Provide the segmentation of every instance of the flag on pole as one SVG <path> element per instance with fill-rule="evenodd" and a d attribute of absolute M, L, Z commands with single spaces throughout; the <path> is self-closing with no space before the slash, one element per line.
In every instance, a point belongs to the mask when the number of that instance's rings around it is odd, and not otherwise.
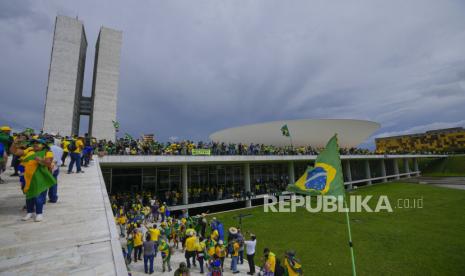
<path fill-rule="evenodd" d="M 283 136 L 290 137 L 290 134 L 287 124 L 286 124 L 281 127 L 281 131 Z"/>
<path fill-rule="evenodd" d="M 116 131 L 118 131 L 120 126 L 119 122 L 115 121 L 112 120 L 113 125 Z"/>
<path fill-rule="evenodd" d="M 288 185 L 287 190 L 298 194 L 311 195 L 326 195 L 338 197 L 345 195 L 342 168 L 337 140 L 337 135 L 334 135 L 328 142 L 324 150 L 317 157 L 314 168 L 309 167 L 305 173 L 298 180 L 294 185 Z M 343 201 L 346 211 L 345 210 L 346 218 L 352 266 L 352 275 L 356 276 L 356 271 L 354 251 L 351 234 L 350 221 L 346 200 L 345 197 Z"/>
<path fill-rule="evenodd" d="M 315 167 L 309 167 L 304 174 L 296 181 L 294 185 L 289 185 L 288 190 L 297 194 L 314 195 L 328 195 L 339 196 L 345 194 L 342 169 L 336 135 L 334 135 L 328 142 L 325 148 L 318 156 L 315 163 Z"/>
<path fill-rule="evenodd" d="M 127 133 L 125 133 L 125 139 L 130 140 L 134 140 L 132 136 Z"/>

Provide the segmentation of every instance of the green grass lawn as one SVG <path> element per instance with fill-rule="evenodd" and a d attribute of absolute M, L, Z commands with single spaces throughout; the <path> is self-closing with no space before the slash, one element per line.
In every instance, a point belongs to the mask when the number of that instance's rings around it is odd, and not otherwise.
<path fill-rule="evenodd" d="M 372 195 L 377 198 L 381 195 L 387 195 L 394 209 L 393 213 L 351 213 L 352 232 L 358 275 L 465 275 L 465 191 L 437 187 L 417 184 L 387 183 L 361 189 L 351 194 Z M 347 230 L 344 213 L 309 213 L 304 209 L 300 209 L 295 213 L 265 213 L 262 206 L 251 209 L 221 213 L 214 215 L 224 223 L 225 229 L 238 224 L 232 217 L 240 213 L 250 213 L 254 216 L 243 219 L 243 228 L 256 234 L 258 242 L 257 249 L 258 258 L 262 256 L 263 248 L 268 247 L 279 256 L 282 256 L 285 250 L 290 248 L 295 249 L 304 266 L 306 275 L 351 275 L 351 266 Z M 397 209 L 397 199 L 411 198 L 423 198 L 423 209 Z M 372 200 L 370 206 L 374 206 L 378 200 Z"/>
<path fill-rule="evenodd" d="M 465 156 L 450 156 L 446 158 L 435 159 L 428 162 L 424 164 L 424 168 L 422 170 L 422 175 L 427 176 L 465 176 Z"/>

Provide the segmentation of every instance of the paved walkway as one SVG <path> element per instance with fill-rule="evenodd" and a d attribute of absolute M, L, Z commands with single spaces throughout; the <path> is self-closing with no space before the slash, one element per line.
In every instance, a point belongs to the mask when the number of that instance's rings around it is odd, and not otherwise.
<path fill-rule="evenodd" d="M 436 186 L 441 187 L 445 187 L 455 189 L 465 190 L 465 177 L 426 177 L 420 176 L 422 177 L 418 177 L 407 179 L 403 179 L 403 181 L 413 183 L 423 184 L 427 184 Z"/>
<path fill-rule="evenodd" d="M 25 222 L 20 219 L 26 214 L 21 210 L 25 202 L 25 198 L 20 190 L 18 177 L 6 177 L 13 172 L 7 171 L 2 174 L 2 179 L 6 180 L 6 184 L 0 184 L 0 275 L 48 275 L 127 275 L 115 226 L 102 177 L 97 163 L 93 163 L 83 174 L 65 174 L 63 167 L 59 179 L 59 201 L 55 204 L 48 203 L 44 208 L 44 220 L 40 222 L 29 221 Z"/>
<path fill-rule="evenodd" d="M 91 164 L 90 168 L 84 168 L 85 173 L 67 175 L 63 167 L 59 179 L 59 201 L 55 204 L 48 203 L 44 207 L 44 220 L 40 222 L 29 221 L 25 222 L 20 219 L 26 214 L 22 209 L 25 203 L 25 198 L 20 190 L 18 177 L 9 177 L 11 170 L 4 172 L 2 176 L 6 183 L 0 185 L 0 275 L 14 276 L 43 275 L 51 276 L 58 275 L 128 275 L 121 251 L 121 247 L 125 242 L 125 238 L 120 242 L 102 176 L 97 161 Z M 178 248 L 172 257 L 171 262 L 173 271 L 163 273 L 160 253 L 156 257 L 154 275 L 172 275 L 174 270 L 178 268 L 180 263 L 185 261 L 183 252 Z M 128 265 L 129 271 L 133 276 L 145 275 L 142 261 Z M 248 265 L 246 260 L 243 265 L 237 265 L 240 273 L 234 275 L 247 275 Z M 232 275 L 230 268 L 230 259 L 225 259 L 225 275 Z M 198 266 L 191 269 L 191 275 L 202 275 Z"/>
<path fill-rule="evenodd" d="M 186 262 L 185 258 L 180 245 L 178 250 L 177 248 L 171 258 L 171 264 L 173 271 L 169 274 L 167 270 L 164 274 L 162 271 L 162 259 L 159 251 L 154 263 L 154 273 L 151 275 L 173 275 L 173 273 L 179 266 L 180 262 Z M 247 275 L 249 268 L 248 264 L 246 260 L 246 256 L 244 254 L 244 264 L 238 264 L 238 270 L 241 272 L 237 274 L 233 274 L 230 269 L 231 259 L 227 257 L 225 260 L 224 271 L 223 275 Z M 128 267 L 129 271 L 133 276 L 149 275 L 144 273 L 144 265 L 143 260 L 136 263 L 132 262 Z M 192 267 L 190 271 L 190 276 L 197 275 L 206 275 L 208 270 L 204 267 L 205 274 L 200 274 L 200 268 L 197 261 L 197 267 Z M 123 246 L 125 246 L 126 242 L 124 238 L 120 240 Z M 259 269 L 257 266 L 256 270 L 258 273 Z M 255 261 L 257 262 L 257 257 Z"/>

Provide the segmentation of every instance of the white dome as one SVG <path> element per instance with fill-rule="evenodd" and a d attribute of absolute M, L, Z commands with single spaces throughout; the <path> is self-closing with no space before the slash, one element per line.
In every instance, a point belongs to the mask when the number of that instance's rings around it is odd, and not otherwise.
<path fill-rule="evenodd" d="M 230 128 L 218 131 L 210 135 L 210 139 L 215 142 L 234 143 L 239 143 L 248 144 L 252 143 L 279 146 L 290 146 L 290 138 L 282 135 L 281 128 L 284 124 L 288 127 L 292 140 L 293 146 L 302 146 L 323 147 L 334 134 L 338 134 L 339 147 L 344 148 L 355 147 L 364 141 L 381 126 L 378 123 L 364 120 L 338 119 L 302 119 L 298 120 L 286 120 L 269 122 L 238 127 Z"/>

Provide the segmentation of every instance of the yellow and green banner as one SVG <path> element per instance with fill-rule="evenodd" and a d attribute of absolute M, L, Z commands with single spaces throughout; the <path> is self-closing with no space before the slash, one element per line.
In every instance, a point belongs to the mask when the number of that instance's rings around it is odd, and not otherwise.
<path fill-rule="evenodd" d="M 211 154 L 211 149 L 192 149 L 192 155 L 197 155 L 197 156 L 201 155 L 206 156 L 210 156 Z"/>

